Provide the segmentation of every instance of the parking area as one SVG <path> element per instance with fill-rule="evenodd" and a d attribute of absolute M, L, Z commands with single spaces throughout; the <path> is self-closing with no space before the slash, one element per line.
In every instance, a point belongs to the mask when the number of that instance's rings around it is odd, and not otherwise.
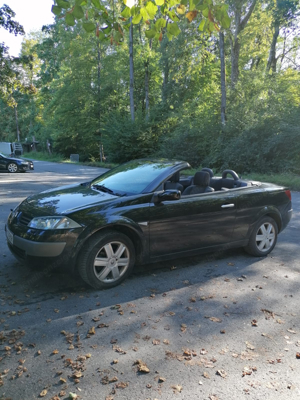
<path fill-rule="evenodd" d="M 300 247 L 300 193 L 292 192 L 293 208 L 293 219 L 285 231 L 279 235 L 277 246 L 267 258 L 252 258 L 241 249 L 139 267 L 131 277 L 118 287 L 103 291 L 97 291 L 87 287 L 78 277 L 51 271 L 32 271 L 17 262 L 7 249 L 4 226 L 9 211 L 27 196 L 53 187 L 90 180 L 104 171 L 98 168 L 36 161 L 34 171 L 20 174 L 0 173 L 0 399 L 29 400 L 42 397 L 48 400 L 67 399 L 73 392 L 80 399 L 122 399 L 139 400 L 208 399 L 212 400 L 253 399 L 298 399 L 300 395 L 300 321 L 299 317 Z"/>

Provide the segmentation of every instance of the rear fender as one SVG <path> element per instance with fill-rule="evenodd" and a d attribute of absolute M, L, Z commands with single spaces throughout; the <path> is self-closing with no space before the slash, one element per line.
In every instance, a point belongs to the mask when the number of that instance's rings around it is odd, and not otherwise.
<path fill-rule="evenodd" d="M 259 212 L 256 219 L 249 227 L 247 234 L 247 236 L 248 240 L 254 228 L 258 222 L 262 217 L 268 216 L 274 219 L 277 224 L 278 228 L 278 234 L 281 230 L 282 224 L 282 218 L 280 213 L 278 209 L 274 206 L 264 206 Z"/>

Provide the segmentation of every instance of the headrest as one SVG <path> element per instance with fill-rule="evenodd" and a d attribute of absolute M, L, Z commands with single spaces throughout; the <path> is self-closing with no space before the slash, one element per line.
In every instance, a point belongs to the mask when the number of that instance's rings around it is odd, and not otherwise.
<path fill-rule="evenodd" d="M 201 172 L 196 172 L 194 176 L 194 185 L 201 186 L 201 187 L 205 187 L 209 186 L 210 178 L 210 176 L 208 172 L 204 171 L 199 171 Z"/>
<path fill-rule="evenodd" d="M 212 170 L 212 169 L 205 167 L 206 168 L 202 168 L 201 172 L 202 171 L 208 172 L 211 178 L 215 175 L 214 174 Z"/>
<path fill-rule="evenodd" d="M 175 173 L 170 179 L 171 182 L 179 182 L 180 178 L 180 171 L 179 171 Z"/>

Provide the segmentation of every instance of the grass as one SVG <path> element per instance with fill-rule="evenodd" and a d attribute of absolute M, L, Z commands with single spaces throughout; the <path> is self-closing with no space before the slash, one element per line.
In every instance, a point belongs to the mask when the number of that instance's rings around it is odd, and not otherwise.
<path fill-rule="evenodd" d="M 274 183 L 274 184 L 281 185 L 285 186 L 292 190 L 300 191 L 300 176 L 295 174 L 289 173 L 271 173 L 267 174 L 254 173 L 242 174 L 243 179 Z M 25 157 L 34 159 L 42 161 L 57 162 L 66 163 L 71 163 L 71 161 L 59 154 L 54 154 L 50 155 L 45 152 L 36 152 L 34 153 L 26 153 Z M 89 161 L 85 162 L 74 163 L 72 164 L 77 164 L 90 166 L 95 167 L 100 167 L 109 169 L 113 168 L 119 164 L 107 163 L 103 163 L 96 161 Z M 199 169 L 190 169 L 184 171 L 184 174 L 190 175 L 194 175 Z M 216 173 L 216 177 L 221 175 L 221 173 Z"/>
<path fill-rule="evenodd" d="M 285 186 L 292 190 L 300 191 L 300 176 L 295 174 L 289 173 L 280 173 L 274 174 L 272 173 L 268 174 L 251 173 L 243 175 L 243 179 L 252 180 L 266 182 L 274 183 L 275 184 Z"/>
<path fill-rule="evenodd" d="M 110 163 L 106 163 L 98 161 L 76 162 L 71 162 L 70 159 L 66 159 L 63 155 L 59 154 L 51 154 L 44 152 L 33 152 L 31 153 L 26 153 L 23 155 L 25 158 L 29 158 L 35 160 L 53 162 L 64 163 L 68 163 L 96 167 L 100 167 L 109 169 L 113 168 L 119 164 Z"/>

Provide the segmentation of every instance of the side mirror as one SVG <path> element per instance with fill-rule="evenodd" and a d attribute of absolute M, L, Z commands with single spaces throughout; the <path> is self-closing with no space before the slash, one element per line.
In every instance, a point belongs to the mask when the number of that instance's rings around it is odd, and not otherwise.
<path fill-rule="evenodd" d="M 179 200 L 181 197 L 181 192 L 178 190 L 165 190 L 165 191 L 158 193 L 155 197 L 155 201 L 156 203 L 160 203 L 164 201 L 170 201 Z"/>

